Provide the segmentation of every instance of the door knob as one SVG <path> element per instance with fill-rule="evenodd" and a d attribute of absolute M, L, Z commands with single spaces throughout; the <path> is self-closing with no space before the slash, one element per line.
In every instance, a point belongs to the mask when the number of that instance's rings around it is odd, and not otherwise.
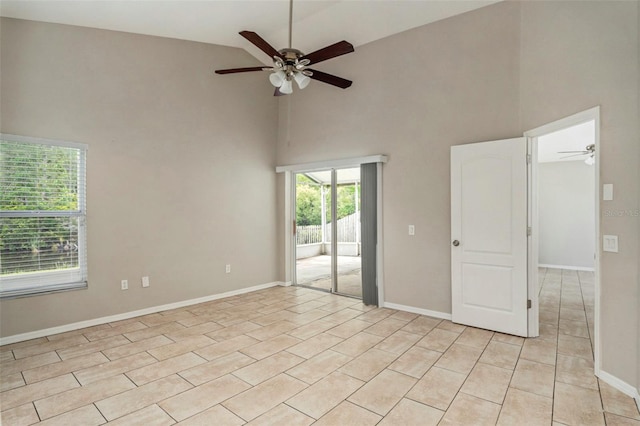
<path fill-rule="evenodd" d="M 456 247 L 460 245 L 460 242 L 458 240 L 454 240 L 452 243 L 454 247 L 455 246 Z"/>

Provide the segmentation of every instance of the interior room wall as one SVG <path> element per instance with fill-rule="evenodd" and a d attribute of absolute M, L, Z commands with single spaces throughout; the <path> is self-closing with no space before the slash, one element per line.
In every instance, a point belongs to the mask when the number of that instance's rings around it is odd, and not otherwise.
<path fill-rule="evenodd" d="M 580 161 L 545 162 L 538 165 L 539 226 L 539 263 L 544 266 L 594 269 L 595 240 L 595 168 Z"/>
<path fill-rule="evenodd" d="M 261 75 L 215 76 L 212 69 L 256 65 L 256 60 L 240 49 L 148 36 L 2 18 L 1 25 L 1 130 L 5 133 L 86 143 L 89 147 L 87 160 L 88 289 L 0 301 L 2 337 L 210 295 L 277 281 L 279 263 L 273 246 L 276 239 L 276 205 L 275 146 L 277 135 L 277 106 L 270 85 Z M 141 276 L 150 276 L 150 288 L 141 288 Z M 129 279 L 129 291 L 120 291 L 120 279 Z M 225 275 L 225 264 L 232 264 L 232 272 Z"/>
<path fill-rule="evenodd" d="M 638 22 L 637 2 L 596 1 L 592 2 L 503 2 L 358 47 L 356 53 L 323 63 L 321 69 L 354 80 L 353 86 L 345 91 L 315 84 L 280 101 L 280 127 L 277 162 L 281 165 L 376 154 L 389 154 L 389 162 L 383 168 L 384 281 L 386 302 L 446 313 L 451 311 L 450 264 L 449 149 L 451 145 L 513 137 L 540 126 L 598 105 L 602 107 L 601 138 L 601 182 L 615 184 L 616 201 L 607 205 L 620 210 L 635 208 L 638 204 Z M 601 233 L 620 235 L 620 252 L 602 254 L 602 369 L 636 388 L 638 383 L 638 219 L 628 216 L 618 218 L 602 217 Z M 416 224 L 416 236 L 407 236 L 407 224 Z"/>

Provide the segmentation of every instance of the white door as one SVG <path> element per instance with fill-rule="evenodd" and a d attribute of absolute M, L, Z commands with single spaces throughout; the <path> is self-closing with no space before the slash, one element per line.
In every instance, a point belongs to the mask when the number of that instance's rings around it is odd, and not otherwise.
<path fill-rule="evenodd" d="M 520 336 L 527 336 L 527 189 L 526 138 L 511 139 L 456 146 L 451 147 L 451 206 L 452 302 L 452 321 L 458 323 Z"/>

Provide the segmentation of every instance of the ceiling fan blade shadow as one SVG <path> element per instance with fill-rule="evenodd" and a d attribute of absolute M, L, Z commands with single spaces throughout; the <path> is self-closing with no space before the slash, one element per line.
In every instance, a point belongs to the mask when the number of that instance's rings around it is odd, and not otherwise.
<path fill-rule="evenodd" d="M 256 33 L 251 31 L 245 31 L 240 32 L 239 34 L 249 41 L 265 53 L 271 58 L 275 57 L 283 57 L 280 53 L 267 42 Z"/>
<path fill-rule="evenodd" d="M 312 65 L 329 59 L 331 59 L 349 53 L 354 52 L 354 46 L 348 42 L 343 40 L 334 44 L 318 50 L 303 56 L 299 59 L 308 59 Z"/>
<path fill-rule="evenodd" d="M 248 72 L 259 71 L 268 70 L 271 68 L 265 67 L 247 67 L 245 68 L 237 68 L 229 69 L 215 70 L 216 75 L 217 74 L 226 74 L 239 73 Z"/>
<path fill-rule="evenodd" d="M 352 81 L 339 77 L 319 71 L 306 68 L 313 73 L 309 78 L 316 80 L 344 89 L 348 88 L 352 85 Z"/>

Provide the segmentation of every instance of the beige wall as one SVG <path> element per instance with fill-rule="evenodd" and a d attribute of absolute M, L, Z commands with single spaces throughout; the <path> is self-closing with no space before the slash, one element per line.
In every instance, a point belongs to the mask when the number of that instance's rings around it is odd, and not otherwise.
<path fill-rule="evenodd" d="M 449 149 L 451 145 L 518 136 L 525 131 L 598 105 L 602 107 L 601 142 L 601 182 L 615 184 L 616 201 L 601 205 L 601 209 L 637 209 L 639 202 L 638 147 L 638 2 L 504 2 L 359 47 L 354 54 L 322 64 L 322 69 L 354 80 L 353 86 L 344 92 L 314 83 L 306 91 L 281 100 L 278 164 L 288 164 L 374 154 L 389 154 L 389 163 L 384 166 L 384 278 L 387 302 L 450 313 L 450 248 Z M 620 254 L 606 253 L 602 259 L 602 325 L 603 369 L 630 384 L 639 386 L 638 315 L 638 217 L 602 218 L 602 233 L 620 235 Z M 407 236 L 407 224 L 416 224 L 416 237 Z"/>
<path fill-rule="evenodd" d="M 239 49 L 123 33 L 7 19 L 1 19 L 1 90 L 2 132 L 87 143 L 89 290 L 1 301 L 1 336 L 6 336 L 229 291 L 274 281 L 278 278 L 277 254 L 274 249 L 276 234 L 276 177 L 274 173 L 277 126 L 277 105 L 268 82 L 259 73 L 236 76 L 215 76 L 212 69 L 256 65 L 255 60 Z M 150 276 L 151 286 L 143 290 L 140 285 L 142 275 Z M 129 279 L 130 290 L 120 291 L 120 279 Z M 232 264 L 232 274 L 224 274 L 226 263 Z"/>

